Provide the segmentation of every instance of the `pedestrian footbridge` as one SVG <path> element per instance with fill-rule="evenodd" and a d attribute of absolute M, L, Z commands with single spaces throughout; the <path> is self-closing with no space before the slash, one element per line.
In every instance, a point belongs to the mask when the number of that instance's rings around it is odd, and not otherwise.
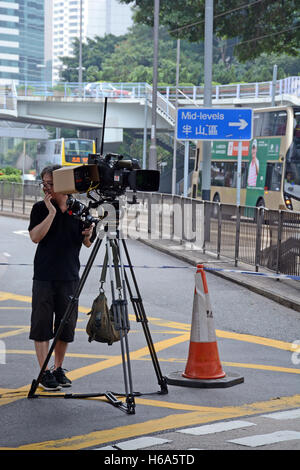
<path fill-rule="evenodd" d="M 152 87 L 145 83 L 113 83 L 109 91 L 99 91 L 91 95 L 87 84 L 63 82 L 54 86 L 45 82 L 30 82 L 18 84 L 13 81 L 6 85 L 0 85 L 0 119 L 32 124 L 88 129 L 97 129 L 102 128 L 104 102 L 106 96 L 108 100 L 106 123 L 106 128 L 124 129 L 143 129 L 151 127 L 152 94 Z M 275 85 L 271 82 L 244 83 L 212 86 L 212 106 L 224 107 L 237 106 L 245 106 L 254 108 L 268 106 L 274 101 L 276 105 L 287 104 L 300 106 L 300 77 L 290 77 L 281 80 L 277 80 Z M 175 87 L 158 87 L 156 112 L 157 116 L 156 123 L 157 130 L 170 131 L 174 129 L 176 117 L 176 109 L 175 105 L 176 91 Z M 203 86 L 188 86 L 177 90 L 178 106 L 183 107 L 203 106 L 204 92 Z"/>

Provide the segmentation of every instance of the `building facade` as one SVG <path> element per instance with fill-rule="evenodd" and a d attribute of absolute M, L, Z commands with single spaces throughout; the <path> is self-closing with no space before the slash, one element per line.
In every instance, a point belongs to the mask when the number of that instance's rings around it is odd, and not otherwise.
<path fill-rule="evenodd" d="M 52 75 L 53 81 L 58 81 L 61 65 L 60 56 L 72 56 L 73 52 L 73 42 L 75 38 L 80 38 L 80 19 L 82 18 L 81 36 L 83 42 L 88 38 L 92 39 L 96 36 L 102 37 L 106 34 L 122 35 L 126 33 L 132 24 L 132 14 L 131 7 L 127 5 L 118 3 L 118 0 L 53 0 L 52 29 Z"/>
<path fill-rule="evenodd" d="M 4 1 L 0 1 L 0 83 L 7 83 L 7 81 L 13 79 L 19 81 L 33 81 L 40 80 L 43 74 L 44 58 L 44 0 L 8 0 Z"/>

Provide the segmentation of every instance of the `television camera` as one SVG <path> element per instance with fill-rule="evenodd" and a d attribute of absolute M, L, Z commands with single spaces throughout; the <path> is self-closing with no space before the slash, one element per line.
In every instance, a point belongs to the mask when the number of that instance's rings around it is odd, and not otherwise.
<path fill-rule="evenodd" d="M 130 203 L 136 203 L 136 191 L 154 192 L 159 190 L 160 173 L 156 170 L 147 170 L 141 169 L 137 160 L 133 159 L 124 159 L 123 155 L 109 153 L 104 156 L 97 154 L 89 154 L 88 164 L 61 168 L 53 172 L 54 191 L 63 193 L 69 195 L 67 204 L 70 214 L 82 220 L 87 227 L 92 223 L 96 223 L 100 220 L 91 216 L 89 212 L 91 208 L 95 208 L 106 202 L 112 203 L 128 189 L 133 190 L 133 199 Z M 90 200 L 88 207 L 70 195 L 74 193 L 86 193 Z"/>

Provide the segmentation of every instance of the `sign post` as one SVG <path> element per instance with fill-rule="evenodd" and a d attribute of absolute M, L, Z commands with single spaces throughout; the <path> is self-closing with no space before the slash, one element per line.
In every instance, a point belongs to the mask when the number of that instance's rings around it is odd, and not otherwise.
<path fill-rule="evenodd" d="M 237 180 L 237 204 L 240 205 L 241 172 L 242 160 L 242 141 L 250 141 L 252 138 L 252 127 L 253 113 L 252 109 L 246 108 L 178 108 L 177 113 L 177 140 L 227 141 L 239 141 L 238 151 Z"/>
<path fill-rule="evenodd" d="M 241 180 L 241 175 L 242 157 L 242 141 L 239 141 L 238 146 L 238 152 L 237 171 L 237 182 L 236 201 L 236 205 L 239 206 L 240 204 L 240 198 Z"/>

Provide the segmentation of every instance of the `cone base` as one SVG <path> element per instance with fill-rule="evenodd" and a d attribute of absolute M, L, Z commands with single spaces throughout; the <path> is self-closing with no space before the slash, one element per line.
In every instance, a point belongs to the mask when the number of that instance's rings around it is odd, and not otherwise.
<path fill-rule="evenodd" d="M 196 388 L 228 388 L 240 384 L 244 382 L 244 377 L 240 376 L 237 374 L 229 372 L 226 372 L 225 377 L 218 379 L 191 379 L 183 377 L 183 371 L 176 371 L 167 375 L 166 378 L 167 384 L 172 385 L 185 387 Z"/>
<path fill-rule="evenodd" d="M 216 342 L 199 343 L 197 342 L 190 342 L 189 352 L 187 364 L 184 372 L 182 376 L 186 378 L 197 379 L 217 379 L 222 378 L 226 375 L 222 368 L 219 356 L 217 344 Z"/>

